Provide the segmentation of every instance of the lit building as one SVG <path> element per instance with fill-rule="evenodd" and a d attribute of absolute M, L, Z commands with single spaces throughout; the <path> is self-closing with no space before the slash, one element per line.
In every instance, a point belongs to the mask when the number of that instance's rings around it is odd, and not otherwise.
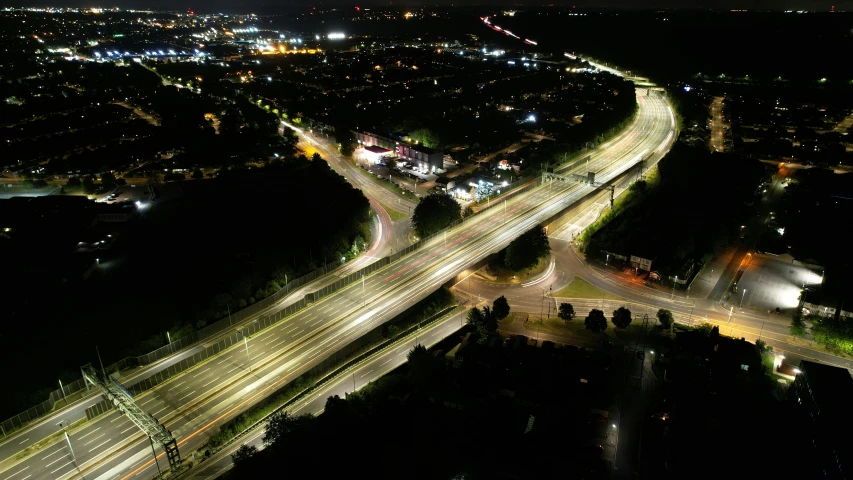
<path fill-rule="evenodd" d="M 420 169 L 424 171 L 434 172 L 443 168 L 444 156 L 443 152 L 421 145 L 413 144 L 400 140 L 396 140 L 389 137 L 379 135 L 369 132 L 352 130 L 352 132 L 359 145 L 365 148 L 365 152 L 375 156 L 379 154 L 368 150 L 368 147 L 379 147 L 383 150 L 388 150 L 401 159 L 413 163 Z"/>

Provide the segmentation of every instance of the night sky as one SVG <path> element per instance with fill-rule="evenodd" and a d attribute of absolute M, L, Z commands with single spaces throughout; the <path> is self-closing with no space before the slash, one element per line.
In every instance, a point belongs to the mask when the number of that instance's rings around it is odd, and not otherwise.
<path fill-rule="evenodd" d="M 516 0 L 460 0 L 431 0 L 427 2 L 414 0 L 387 1 L 373 0 L 329 0 L 323 1 L 301 0 L 285 0 L 274 2 L 267 0 L 151 0 L 66 0 L 13 0 L 2 3 L 7 6 L 47 6 L 90 7 L 94 6 L 164 10 L 180 10 L 191 8 L 199 12 L 212 12 L 247 13 L 286 7 L 362 5 L 386 5 L 411 6 L 445 4 L 464 5 L 522 5 Z M 616 0 L 612 1 L 553 2 L 557 6 L 588 8 L 626 8 L 630 9 L 675 8 L 694 9 L 698 8 L 717 9 L 780 10 L 798 9 L 828 11 L 833 4 L 837 10 L 853 11 L 853 0 L 834 0 L 826 1 L 804 0 Z M 534 6 L 550 3 L 546 1 L 523 3 L 523 5 Z"/>

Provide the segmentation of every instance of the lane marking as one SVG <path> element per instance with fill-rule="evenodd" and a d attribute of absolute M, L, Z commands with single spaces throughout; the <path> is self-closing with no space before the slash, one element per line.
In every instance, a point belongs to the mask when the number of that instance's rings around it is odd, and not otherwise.
<path fill-rule="evenodd" d="M 77 440 L 81 440 L 86 437 L 100 430 L 103 427 L 97 427 L 97 428 L 77 438 Z"/>
<path fill-rule="evenodd" d="M 94 451 L 104 445 L 111 442 L 113 440 L 109 439 L 108 440 L 92 448 L 89 452 L 90 453 Z"/>

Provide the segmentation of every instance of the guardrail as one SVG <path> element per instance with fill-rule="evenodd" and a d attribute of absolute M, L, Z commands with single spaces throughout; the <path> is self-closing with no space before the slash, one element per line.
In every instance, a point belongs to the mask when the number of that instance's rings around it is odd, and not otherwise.
<path fill-rule="evenodd" d="M 349 371 L 363 361 L 379 354 L 392 347 L 396 348 L 396 344 L 415 334 L 418 330 L 452 315 L 458 307 L 451 306 L 420 322 L 411 326 L 393 338 L 383 341 L 341 364 L 324 367 L 324 371 L 316 372 L 316 368 L 323 368 L 322 363 L 300 376 L 323 375 L 310 386 L 295 395 L 263 418 L 257 421 L 240 433 L 212 450 L 208 449 L 209 455 L 205 455 L 198 461 L 197 465 L 202 465 L 208 458 L 212 458 L 217 454 L 240 441 L 247 435 L 264 425 L 271 416 L 290 407 L 309 396 L 330 382 L 350 373 Z M 197 464 L 193 464 L 188 468 L 170 478 L 179 479 L 185 478 L 196 472 L 192 469 Z M 288 388 L 285 384 L 279 391 Z M 298 380 L 294 379 L 288 385 Z M 269 395 L 275 395 L 275 391 Z"/>
<path fill-rule="evenodd" d="M 342 262 L 334 261 L 290 282 L 274 294 L 207 326 L 142 356 L 124 358 L 106 367 L 106 374 L 118 372 L 131 368 L 150 365 L 209 338 L 216 336 L 270 308 L 293 291 L 338 268 Z M 256 333 L 299 311 L 309 304 L 317 301 L 345 287 L 419 249 L 432 239 L 501 203 L 497 201 L 486 205 L 467 217 L 453 222 L 443 229 L 383 258 L 316 291 L 308 293 L 301 299 L 270 315 L 259 317 L 247 327 L 247 336 Z M 128 387 L 136 395 L 157 385 L 231 346 L 237 336 L 236 331 L 202 350 Z M 11 431 L 22 427 L 51 412 L 58 401 L 63 398 L 63 392 L 55 389 L 46 401 L 22 413 L 0 423 L 0 430 L 5 436 Z M 538 185 L 538 180 L 516 182 L 512 185 L 521 185 L 501 199 L 509 199 Z M 66 396 L 88 389 L 82 378 L 62 387 Z M 99 407 L 91 407 L 85 411 L 90 419 L 105 411 Z"/>

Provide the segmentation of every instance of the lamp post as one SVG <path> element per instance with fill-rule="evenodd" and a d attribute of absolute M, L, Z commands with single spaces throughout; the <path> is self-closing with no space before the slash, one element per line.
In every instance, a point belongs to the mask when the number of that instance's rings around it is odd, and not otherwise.
<path fill-rule="evenodd" d="M 674 293 L 676 286 L 678 278 L 677 275 L 674 277 L 673 288 L 672 292 L 671 301 L 675 300 L 674 299 Z"/>
<path fill-rule="evenodd" d="M 67 406 L 67 404 L 68 404 L 66 395 L 64 391 L 64 388 L 62 384 L 61 379 L 58 379 L 59 384 L 61 393 L 62 393 L 63 398 L 65 401 Z"/>
<path fill-rule="evenodd" d="M 238 329 L 239 330 L 236 330 L 238 334 L 242 335 L 242 336 L 244 340 L 244 344 L 246 352 L 247 358 L 247 363 L 249 372 L 251 372 L 251 366 L 249 353 L 248 348 L 247 340 L 247 336 L 244 334 Z"/>
<path fill-rule="evenodd" d="M 606 254 L 606 261 L 605 266 L 607 266 L 609 262 L 609 254 Z"/>
<path fill-rule="evenodd" d="M 747 289 L 744 288 L 742 292 L 741 308 L 743 308 L 743 303 L 745 298 L 745 294 Z"/>

